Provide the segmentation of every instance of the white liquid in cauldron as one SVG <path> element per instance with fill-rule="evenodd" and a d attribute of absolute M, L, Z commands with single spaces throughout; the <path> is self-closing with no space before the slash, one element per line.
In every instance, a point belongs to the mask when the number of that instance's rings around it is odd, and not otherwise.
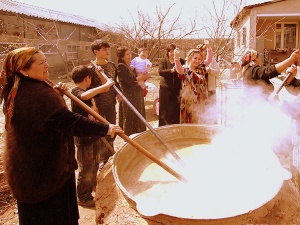
<path fill-rule="evenodd" d="M 232 152 L 228 151 L 219 151 L 211 144 L 197 144 L 192 146 L 182 148 L 176 152 L 188 166 L 184 169 L 180 169 L 176 168 L 176 171 L 188 180 L 187 184 L 179 181 L 174 177 L 155 163 L 150 164 L 139 174 L 139 178 L 131 186 L 135 188 L 132 193 L 133 199 L 137 204 L 137 208 L 140 213 L 148 216 L 152 216 L 161 213 L 177 217 L 196 219 L 215 219 L 231 217 L 247 213 L 262 206 L 269 201 L 278 193 L 283 181 L 283 174 L 287 173 L 281 166 L 275 154 L 271 152 L 259 157 L 249 151 Z"/>

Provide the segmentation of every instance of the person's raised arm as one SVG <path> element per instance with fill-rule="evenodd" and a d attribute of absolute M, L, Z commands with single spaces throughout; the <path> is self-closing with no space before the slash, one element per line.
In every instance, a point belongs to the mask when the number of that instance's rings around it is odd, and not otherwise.
<path fill-rule="evenodd" d="M 281 62 L 280 62 L 276 64 L 275 65 L 276 70 L 279 74 L 280 73 L 284 71 L 290 66 L 297 61 L 298 61 L 300 54 L 300 50 L 298 49 L 294 51 L 290 56 L 291 57 L 289 57 Z"/>
<path fill-rule="evenodd" d="M 115 84 L 113 80 L 109 79 L 108 79 L 103 85 L 90 89 L 82 93 L 80 97 L 83 100 L 87 100 L 93 97 L 98 94 L 106 92 L 110 89 L 109 88 Z"/>
<path fill-rule="evenodd" d="M 212 56 L 213 52 L 212 54 L 212 49 L 209 45 L 207 48 L 207 51 L 206 58 L 203 62 L 207 67 L 212 61 Z"/>
<path fill-rule="evenodd" d="M 180 51 L 177 47 L 174 51 L 174 59 L 176 71 L 179 73 L 177 74 L 184 74 L 184 69 L 180 61 L 180 55 L 179 57 Z"/>

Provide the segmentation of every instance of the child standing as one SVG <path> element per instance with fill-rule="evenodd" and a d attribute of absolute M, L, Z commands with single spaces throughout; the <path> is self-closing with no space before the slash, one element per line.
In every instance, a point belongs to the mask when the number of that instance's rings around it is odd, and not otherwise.
<path fill-rule="evenodd" d="M 130 67 L 133 71 L 135 69 L 137 76 L 138 83 L 140 86 L 143 92 L 144 96 L 146 96 L 148 91 L 144 80 L 138 80 L 138 77 L 143 74 L 147 74 L 151 71 L 152 65 L 151 61 L 148 58 L 148 50 L 145 48 L 142 48 L 138 49 L 138 56 L 131 60 Z"/>
<path fill-rule="evenodd" d="M 86 207 L 95 207 L 95 203 L 94 199 L 92 195 L 93 188 L 96 184 L 96 178 L 100 160 L 101 137 L 75 137 L 75 142 L 77 149 L 77 159 L 79 167 L 79 172 L 77 182 L 77 191 L 78 205 Z M 96 95 L 100 93 L 107 92 L 114 83 L 112 80 L 108 80 L 102 85 L 92 89 L 87 90 L 91 84 L 91 71 L 88 67 L 84 66 L 78 66 L 73 69 L 72 74 L 72 79 L 76 86 L 71 91 L 74 95 L 97 112 L 98 112 L 95 102 L 93 98 Z M 94 120 L 94 118 L 79 106 L 73 101 L 71 102 L 72 111 Z"/>

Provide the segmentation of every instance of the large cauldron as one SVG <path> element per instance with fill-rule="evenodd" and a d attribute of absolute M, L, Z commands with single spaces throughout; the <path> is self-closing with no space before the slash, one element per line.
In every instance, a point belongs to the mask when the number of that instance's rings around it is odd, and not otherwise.
<path fill-rule="evenodd" d="M 156 129 L 158 133 L 176 152 L 188 164 L 183 167 L 189 167 L 190 162 L 194 162 L 192 167 L 187 170 L 183 168 L 181 164 L 175 162 L 173 157 L 151 132 L 147 131 L 134 137 L 133 140 L 142 146 L 164 162 L 187 178 L 196 188 L 192 188 L 178 180 L 130 145 L 126 144 L 116 153 L 113 163 L 113 177 L 127 200 L 136 211 L 147 217 L 157 217 L 161 216 L 181 219 L 193 221 L 211 221 L 224 220 L 239 217 L 253 211 L 267 213 L 266 207 L 273 207 L 275 203 L 271 201 L 279 192 L 287 173 L 272 150 L 259 159 L 250 153 L 241 149 L 245 148 L 240 145 L 240 152 L 225 148 L 229 145 L 224 145 L 224 149 L 216 150 L 212 148 L 214 139 L 222 133 L 220 128 L 215 126 L 205 126 L 189 124 L 162 126 Z"/>

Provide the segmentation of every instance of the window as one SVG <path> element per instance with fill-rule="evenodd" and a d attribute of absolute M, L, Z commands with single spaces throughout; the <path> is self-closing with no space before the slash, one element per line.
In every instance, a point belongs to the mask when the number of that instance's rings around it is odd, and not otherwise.
<path fill-rule="evenodd" d="M 247 33 L 246 32 L 246 28 L 244 27 L 242 31 L 242 42 L 245 47 L 246 45 L 246 39 Z"/>
<path fill-rule="evenodd" d="M 298 38 L 298 27 L 296 23 L 277 23 L 275 26 L 275 49 L 279 49 L 283 50 L 287 49 L 291 49 L 293 50 L 297 48 L 297 41 L 296 41 Z"/>
<path fill-rule="evenodd" d="M 241 43 L 240 45 L 241 41 L 241 36 L 239 30 L 237 33 L 237 47 L 240 47 Z"/>
<path fill-rule="evenodd" d="M 80 46 L 74 45 L 67 45 L 67 50 L 66 55 L 67 53 L 67 59 L 68 61 L 74 59 L 78 59 L 78 52 L 80 48 Z"/>
<path fill-rule="evenodd" d="M 48 44 L 44 44 L 43 46 L 43 44 L 39 44 L 39 51 L 40 49 L 43 53 L 48 54 L 56 54 L 58 52 L 56 46 Z"/>
<path fill-rule="evenodd" d="M 5 55 L 9 52 L 17 48 L 24 47 L 26 46 L 26 43 L 16 43 L 8 42 L 10 43 L 6 42 L 0 42 L 0 55 Z"/>

